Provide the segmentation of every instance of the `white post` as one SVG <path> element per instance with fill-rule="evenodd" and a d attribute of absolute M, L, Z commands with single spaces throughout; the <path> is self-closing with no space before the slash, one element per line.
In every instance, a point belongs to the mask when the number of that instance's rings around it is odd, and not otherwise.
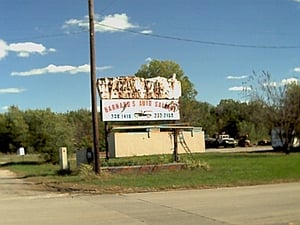
<path fill-rule="evenodd" d="M 59 150 L 59 158 L 61 170 L 65 170 L 69 169 L 68 167 L 67 152 L 67 148 L 65 147 L 60 147 Z"/>

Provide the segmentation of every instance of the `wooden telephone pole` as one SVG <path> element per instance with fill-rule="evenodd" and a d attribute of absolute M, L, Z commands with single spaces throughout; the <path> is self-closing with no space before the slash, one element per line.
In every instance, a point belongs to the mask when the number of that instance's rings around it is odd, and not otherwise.
<path fill-rule="evenodd" d="M 100 170 L 99 149 L 99 138 L 98 121 L 97 102 L 96 81 L 96 70 L 95 49 L 95 42 L 94 21 L 94 1 L 92 0 L 88 0 L 89 16 L 89 26 L 90 48 L 90 65 L 91 83 L 91 87 L 92 113 L 93 133 L 93 137 L 94 159 L 94 169 L 96 174 L 100 174 Z"/>

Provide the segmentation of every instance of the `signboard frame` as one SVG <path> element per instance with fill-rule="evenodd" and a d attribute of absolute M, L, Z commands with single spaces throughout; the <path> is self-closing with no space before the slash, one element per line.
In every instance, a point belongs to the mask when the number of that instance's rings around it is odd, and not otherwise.
<path fill-rule="evenodd" d="M 97 81 L 98 92 L 100 97 L 100 102 L 102 117 L 102 121 L 139 121 L 180 120 L 180 111 L 179 98 L 181 95 L 181 83 L 176 78 L 175 74 L 170 78 L 168 79 L 164 77 L 144 78 L 132 76 L 128 76 L 109 78 L 99 78 Z"/>

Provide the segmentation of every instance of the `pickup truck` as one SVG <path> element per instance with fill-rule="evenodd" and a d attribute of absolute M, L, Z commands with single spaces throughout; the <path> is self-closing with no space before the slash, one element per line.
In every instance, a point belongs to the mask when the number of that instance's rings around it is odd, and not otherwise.
<path fill-rule="evenodd" d="M 217 148 L 223 146 L 224 148 L 229 147 L 230 147 L 234 148 L 237 144 L 237 142 L 232 138 L 230 138 L 230 136 L 226 134 L 221 134 L 223 135 L 217 135 L 213 137 L 209 137 L 207 134 L 205 137 L 205 147 L 208 148 Z"/>
<path fill-rule="evenodd" d="M 224 148 L 229 147 L 230 147 L 234 148 L 237 144 L 237 142 L 232 138 L 230 138 L 230 136 L 226 134 L 220 134 L 222 135 L 217 135 L 215 143 L 215 147 L 218 147 L 223 146 Z"/>

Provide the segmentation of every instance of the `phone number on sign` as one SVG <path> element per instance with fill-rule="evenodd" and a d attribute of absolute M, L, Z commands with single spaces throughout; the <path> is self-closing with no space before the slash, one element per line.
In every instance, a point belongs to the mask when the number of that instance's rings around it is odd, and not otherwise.
<path fill-rule="evenodd" d="M 166 119 L 170 118 L 174 118 L 174 114 L 172 113 L 154 113 L 154 118 L 158 118 L 156 119 L 161 118 Z"/>
<path fill-rule="evenodd" d="M 131 119 L 131 114 L 111 114 L 111 119 Z"/>

